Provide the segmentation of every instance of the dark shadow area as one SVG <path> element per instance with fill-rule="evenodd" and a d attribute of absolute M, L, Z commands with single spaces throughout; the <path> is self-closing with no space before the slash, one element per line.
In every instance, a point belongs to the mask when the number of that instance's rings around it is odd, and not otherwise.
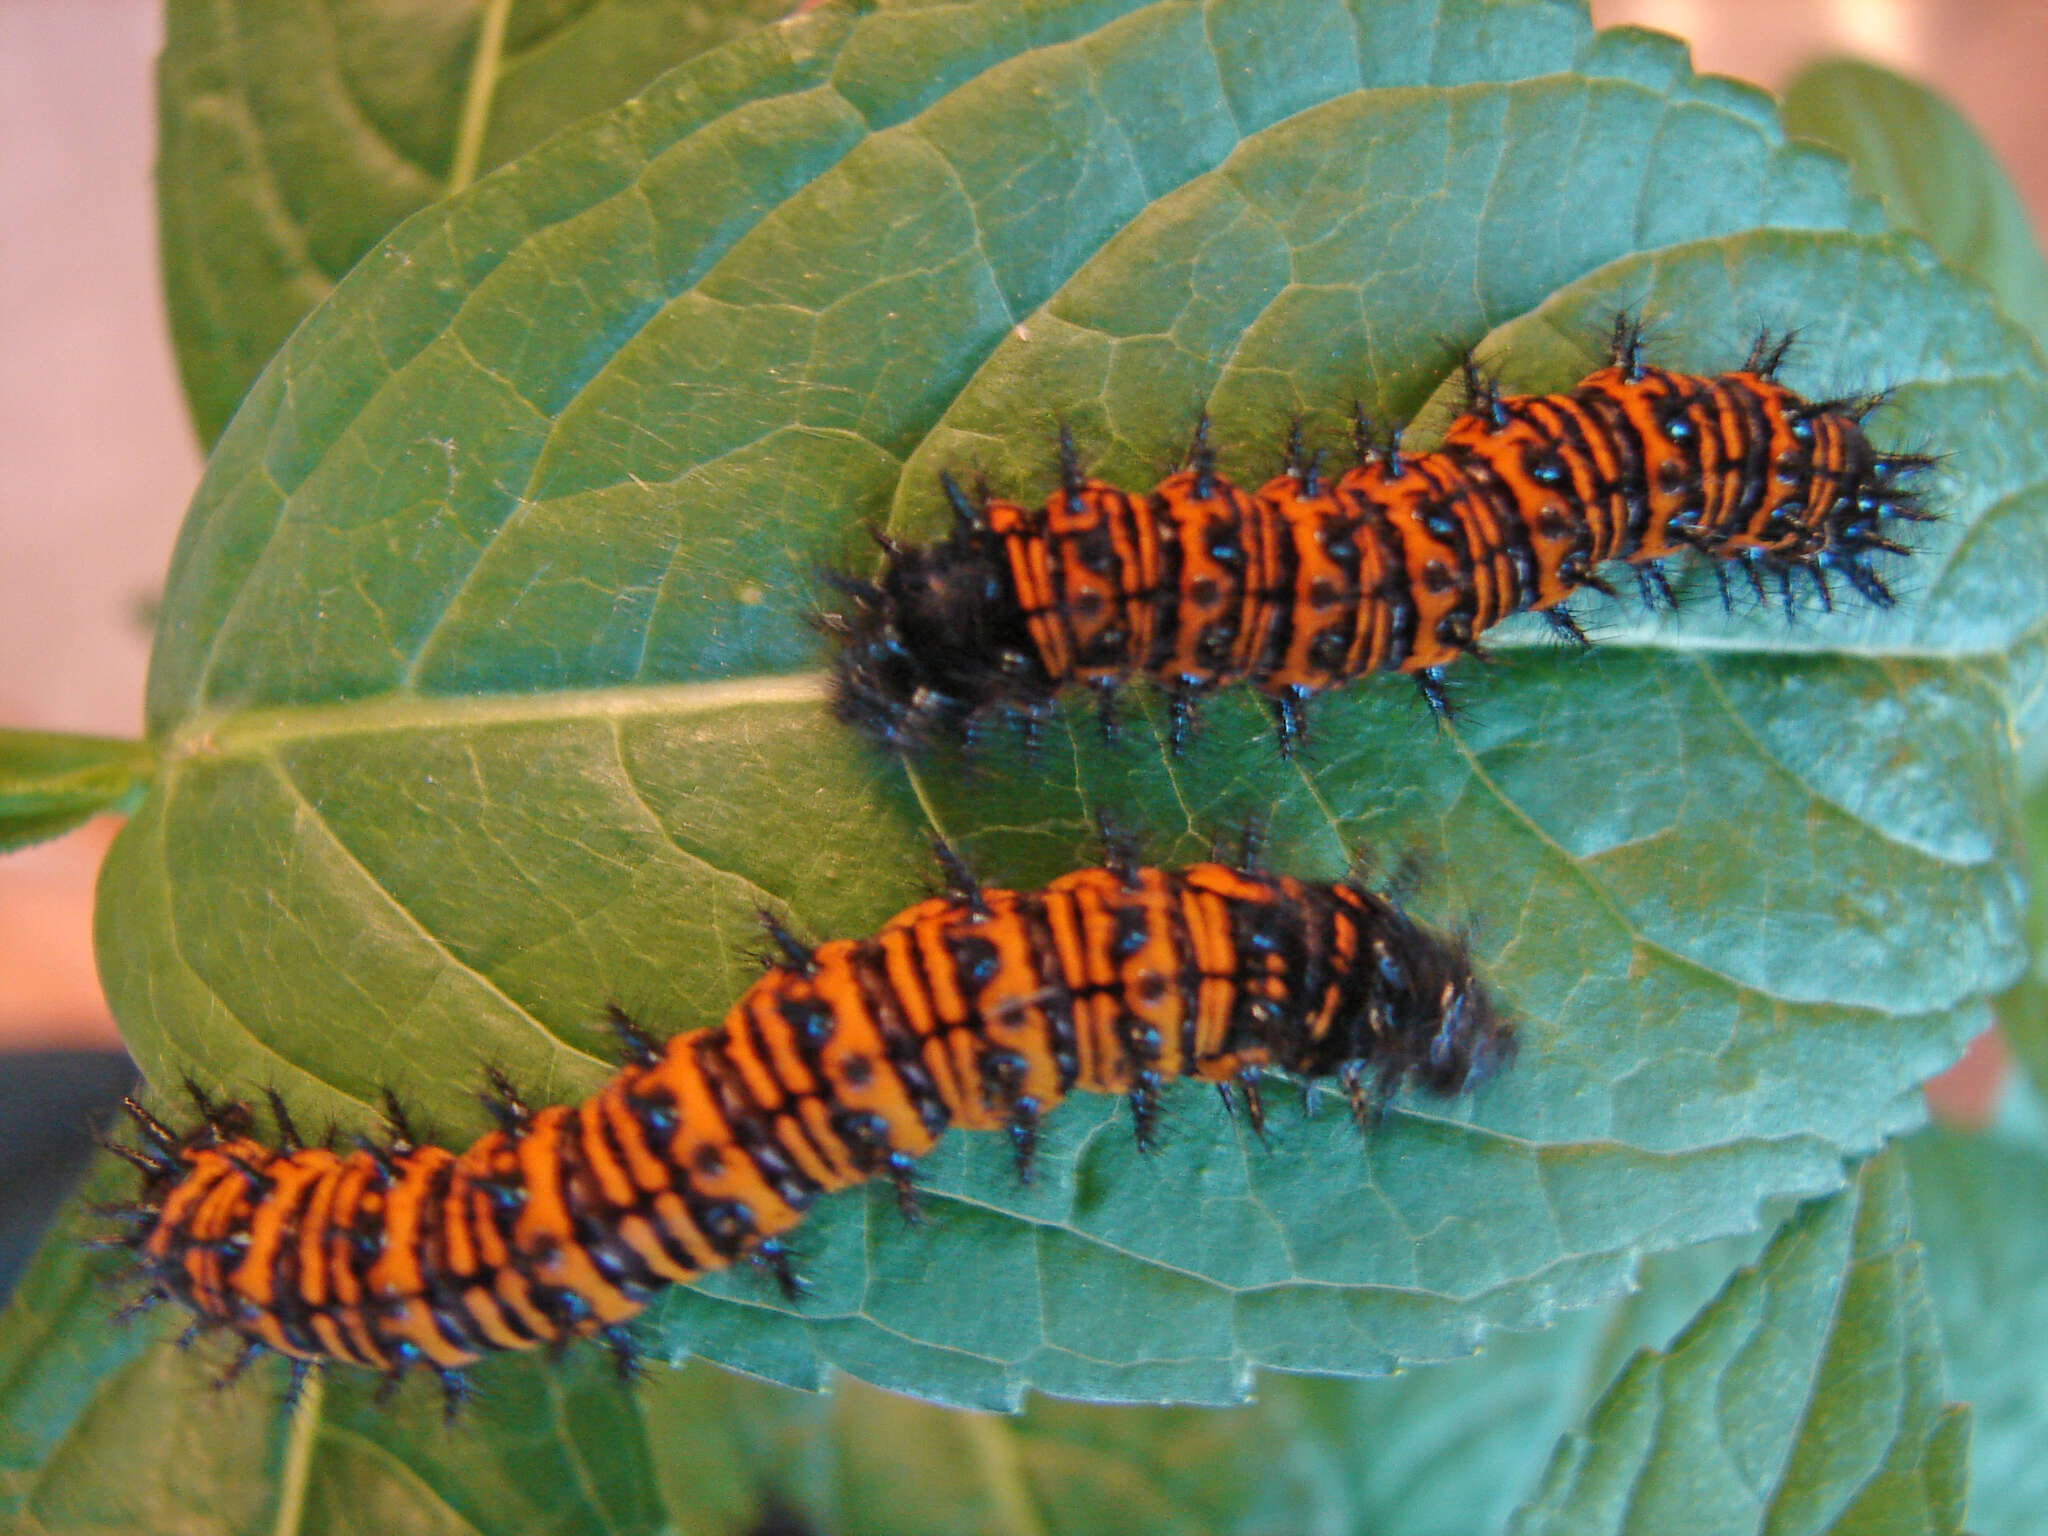
<path fill-rule="evenodd" d="M 103 1051 L 51 1050 L 0 1055 L 0 1301 L 6 1298 L 55 1213 L 83 1171 L 93 1151 L 90 1128 L 106 1120 L 121 1096 L 136 1082 L 136 1071 L 124 1053 Z"/>

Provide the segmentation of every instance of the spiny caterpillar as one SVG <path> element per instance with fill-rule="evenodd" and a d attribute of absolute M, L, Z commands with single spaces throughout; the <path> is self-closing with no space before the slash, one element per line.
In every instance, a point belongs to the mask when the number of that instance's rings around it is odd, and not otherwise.
<path fill-rule="evenodd" d="M 1203 429 L 1184 468 L 1142 494 L 1086 477 L 1063 431 L 1061 485 L 1041 507 L 967 497 L 949 475 L 941 478 L 957 520 L 949 538 L 919 547 L 884 539 L 885 565 L 877 580 L 834 577 L 847 608 L 820 621 L 836 638 L 835 713 L 898 751 L 971 738 L 988 721 L 1013 718 L 1034 739 L 1060 691 L 1095 689 L 1108 727 L 1119 687 L 1142 674 L 1166 691 L 1174 749 L 1185 743 L 1198 699 L 1221 685 L 1242 680 L 1269 700 L 1284 752 L 1299 738 L 1309 697 L 1375 671 L 1408 672 L 1439 717 L 1449 713 L 1443 670 L 1503 618 L 1533 609 L 1573 644 L 1589 642 L 1564 603 L 1581 587 L 1615 595 L 1597 568 L 1613 560 L 1632 565 L 1645 603 L 1676 603 L 1660 562 L 1688 550 L 1712 560 L 1727 601 L 1727 572 L 1740 569 L 1762 598 L 1771 577 L 1791 610 L 1795 573 L 1832 609 L 1831 572 L 1879 608 L 1895 601 L 1869 556 L 1908 553 L 1881 525 L 1929 520 L 1909 482 L 1931 459 L 1873 448 L 1860 423 L 1882 398 L 1810 402 L 1775 381 L 1792 339 L 1760 337 L 1741 370 L 1707 377 L 1644 366 L 1640 322 L 1617 318 L 1609 364 L 1561 395 L 1504 395 L 1467 359 L 1468 406 L 1432 453 L 1378 446 L 1362 417 L 1355 422 L 1356 465 L 1327 479 L 1295 430 L 1282 474 L 1250 493 L 1219 475 Z"/>
<path fill-rule="evenodd" d="M 820 1195 L 884 1176 L 913 1213 L 912 1165 L 951 1127 L 1007 1132 L 1021 1177 L 1029 1176 L 1042 1118 L 1074 1090 L 1126 1096 L 1141 1147 L 1154 1142 L 1162 1085 L 1181 1076 L 1208 1080 L 1263 1133 L 1261 1070 L 1339 1081 L 1362 1130 L 1404 1083 L 1452 1096 L 1511 1058 L 1516 1038 L 1475 975 L 1463 944 L 1413 922 L 1393 899 L 1350 882 L 1318 883 L 1212 862 L 1172 871 L 1141 865 L 1112 846 L 1110 860 L 1025 892 L 978 885 L 943 847 L 949 891 L 907 908 L 871 937 L 806 946 L 771 922 L 782 955 L 715 1026 L 656 1043 L 616 1015 L 630 1060 L 583 1103 L 530 1110 L 499 1077 L 488 1102 L 499 1126 L 459 1152 L 420 1142 L 393 1109 L 392 1140 L 340 1150 L 304 1143 L 273 1093 L 276 1142 L 259 1137 L 251 1109 L 200 1100 L 205 1124 L 181 1136 L 129 1101 L 143 1145 L 115 1147 L 144 1177 L 138 1202 L 120 1212 L 148 1283 L 141 1305 L 172 1298 L 245 1340 L 236 1368 L 265 1348 L 292 1358 L 296 1380 L 312 1362 L 344 1361 L 399 1377 L 416 1363 L 439 1373 L 452 1410 L 465 1391 L 461 1370 L 486 1355 L 595 1334 L 631 1365 L 629 1323 L 660 1290 L 750 1258 L 798 1291 L 781 1241 Z"/>

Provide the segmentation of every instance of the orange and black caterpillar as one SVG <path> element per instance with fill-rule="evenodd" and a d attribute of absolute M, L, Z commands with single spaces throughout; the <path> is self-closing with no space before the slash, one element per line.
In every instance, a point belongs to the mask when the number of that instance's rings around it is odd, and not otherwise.
<path fill-rule="evenodd" d="M 1356 466 L 1329 480 L 1294 433 L 1283 473 L 1251 493 L 1222 477 L 1201 430 L 1185 468 L 1138 495 L 1084 476 L 1063 432 L 1061 485 L 1041 507 L 968 497 L 942 476 L 957 522 L 948 539 L 921 547 L 884 541 L 885 567 L 876 581 L 835 577 L 847 610 L 822 620 L 838 641 L 834 704 L 839 717 L 901 751 L 972 736 L 989 719 L 1014 718 L 1033 737 L 1056 694 L 1072 686 L 1097 689 L 1108 725 L 1115 691 L 1140 673 L 1167 691 L 1174 748 L 1184 744 L 1197 700 L 1218 685 L 1243 680 L 1270 700 L 1284 751 L 1299 737 L 1307 698 L 1375 670 L 1408 672 L 1439 716 L 1448 709 L 1442 670 L 1508 615 L 1537 610 L 1569 641 L 1588 642 L 1564 604 L 1580 587 L 1614 595 L 1596 569 L 1611 560 L 1632 564 L 1644 601 L 1676 603 L 1659 562 L 1688 549 L 1712 559 L 1726 599 L 1728 570 L 1741 569 L 1761 596 L 1773 577 L 1790 609 L 1796 573 L 1832 608 L 1831 573 L 1875 606 L 1894 601 L 1869 556 L 1909 553 L 1883 531 L 1885 520 L 1927 520 L 1909 482 L 1929 458 L 1875 449 L 1859 424 L 1882 398 L 1810 402 L 1775 381 L 1791 340 L 1760 337 L 1741 370 L 1708 378 L 1644 366 L 1640 323 L 1617 319 L 1609 364 L 1561 395 L 1505 396 L 1467 360 L 1468 406 L 1432 453 L 1377 447 L 1359 419 Z"/>
<path fill-rule="evenodd" d="M 261 1138 L 249 1107 L 200 1102 L 205 1124 L 180 1136 L 130 1101 L 143 1144 L 116 1148 L 144 1177 L 122 1241 L 137 1253 L 149 1287 L 139 1304 L 173 1298 L 245 1341 L 239 1364 L 266 1347 L 296 1362 L 345 1361 L 398 1376 L 418 1362 L 440 1373 L 452 1407 L 464 1391 L 460 1371 L 484 1355 L 596 1334 L 631 1364 L 627 1324 L 661 1289 L 752 1258 L 796 1290 L 780 1241 L 821 1194 L 887 1176 L 913 1211 L 912 1166 L 951 1127 L 1006 1131 L 1027 1178 L 1042 1118 L 1073 1090 L 1126 1095 L 1141 1146 L 1154 1139 L 1161 1086 L 1179 1076 L 1210 1080 L 1261 1129 L 1260 1071 L 1339 1080 L 1363 1129 L 1404 1082 L 1450 1096 L 1511 1057 L 1514 1041 L 1460 944 L 1413 922 L 1392 899 L 1348 882 L 1315 883 L 1212 862 L 1166 871 L 1118 856 L 1029 892 L 978 886 L 945 850 L 950 891 L 904 910 L 871 937 L 807 947 L 770 925 L 783 954 L 716 1026 L 655 1043 L 617 1017 L 631 1059 L 582 1104 L 529 1110 L 499 1078 L 488 1098 L 500 1125 L 460 1152 L 421 1142 L 393 1110 L 391 1140 L 342 1150 L 303 1142 L 273 1094 L 276 1140 Z"/>

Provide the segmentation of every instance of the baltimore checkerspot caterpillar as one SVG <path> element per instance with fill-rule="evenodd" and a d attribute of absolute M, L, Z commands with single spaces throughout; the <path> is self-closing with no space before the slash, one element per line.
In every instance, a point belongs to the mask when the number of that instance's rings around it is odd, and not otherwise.
<path fill-rule="evenodd" d="M 1433 452 L 1404 453 L 1356 420 L 1356 465 L 1331 479 L 1294 433 L 1282 474 L 1250 492 L 1222 477 L 1203 429 L 1183 469 L 1136 495 L 1084 475 L 1063 432 L 1061 485 L 1041 506 L 969 497 L 944 477 L 957 523 L 947 539 L 919 547 L 884 540 L 885 566 L 876 580 L 836 578 L 846 609 L 822 620 L 837 639 L 835 711 L 885 744 L 911 751 L 1009 716 L 1035 735 L 1055 695 L 1071 687 L 1097 690 L 1108 722 L 1116 690 L 1141 675 L 1166 690 L 1175 749 L 1184 744 L 1198 699 L 1218 686 L 1241 680 L 1268 698 L 1285 751 L 1298 739 L 1308 698 L 1376 670 L 1409 673 L 1439 716 L 1448 711 L 1443 670 L 1509 615 L 1536 610 L 1567 640 L 1588 643 L 1565 603 L 1581 588 L 1614 595 L 1599 568 L 1613 561 L 1631 565 L 1646 603 L 1676 603 L 1661 562 L 1689 550 L 1713 562 L 1726 601 L 1728 571 L 1743 572 L 1761 598 L 1772 580 L 1790 611 L 1796 575 L 1832 609 L 1832 575 L 1880 608 L 1895 600 L 1870 557 L 1908 552 L 1883 525 L 1927 519 L 1910 482 L 1928 458 L 1874 448 L 1861 423 L 1883 397 L 1808 401 L 1776 380 L 1792 338 L 1760 337 L 1740 370 L 1706 377 L 1645 366 L 1640 322 L 1617 319 L 1609 364 L 1560 395 L 1504 395 L 1467 359 L 1468 405 Z"/>
<path fill-rule="evenodd" d="M 273 1094 L 274 1140 L 260 1137 L 251 1108 L 199 1098 L 204 1124 L 182 1136 L 131 1102 L 142 1145 L 115 1148 L 143 1174 L 141 1197 L 120 1213 L 149 1285 L 141 1304 L 173 1298 L 244 1340 L 243 1360 L 267 1347 L 296 1363 L 342 1360 L 397 1376 L 419 1363 L 439 1373 L 454 1405 L 464 1388 L 459 1372 L 485 1355 L 595 1334 L 631 1363 L 628 1324 L 658 1291 L 747 1259 L 766 1265 L 796 1294 L 781 1240 L 820 1195 L 882 1176 L 914 1212 L 913 1165 L 951 1127 L 1005 1132 L 1028 1179 L 1042 1118 L 1074 1090 L 1126 1096 L 1141 1146 L 1154 1141 L 1162 1085 L 1181 1076 L 1209 1081 L 1262 1132 L 1261 1071 L 1339 1082 L 1362 1129 L 1401 1085 L 1454 1095 L 1511 1057 L 1515 1040 L 1459 942 L 1414 922 L 1393 898 L 1352 882 L 1314 883 L 1214 861 L 1171 871 L 1139 864 L 1113 847 L 1110 859 L 1028 892 L 979 886 L 943 848 L 949 891 L 907 908 L 870 937 L 807 947 L 771 923 L 780 956 L 715 1026 L 656 1043 L 618 1016 L 630 1059 L 583 1103 L 530 1109 L 498 1078 L 489 1099 L 499 1125 L 460 1152 L 423 1142 L 392 1106 L 391 1139 L 346 1150 L 306 1144 Z"/>

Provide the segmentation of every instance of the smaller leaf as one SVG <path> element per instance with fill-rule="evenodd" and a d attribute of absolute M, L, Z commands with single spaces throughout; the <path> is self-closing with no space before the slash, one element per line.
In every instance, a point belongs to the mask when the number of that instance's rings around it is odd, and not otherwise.
<path fill-rule="evenodd" d="M 1821 62 L 1800 73 L 1784 95 L 1783 120 L 1788 132 L 1825 143 L 1848 159 L 1857 191 L 1882 197 L 1896 222 L 1925 236 L 1947 261 L 1981 280 L 1993 291 L 2006 313 L 2048 345 L 2048 266 L 2022 201 L 1990 147 L 1954 107 L 1921 84 L 1874 65 L 1844 59 Z"/>
<path fill-rule="evenodd" d="M 0 853 L 53 837 L 103 811 L 128 810 L 138 802 L 153 769 L 153 749 L 145 742 L 40 732 L 0 731 Z"/>
<path fill-rule="evenodd" d="M 2034 785 L 2021 807 L 2027 852 L 2029 901 L 2025 934 L 2031 959 L 2028 971 L 2017 984 L 1996 999 L 1993 1009 L 2015 1056 L 2038 1091 L 2048 1093 L 2048 783 Z"/>
<path fill-rule="evenodd" d="M 108 1327 L 109 1311 L 138 1288 L 126 1259 L 84 1246 L 112 1230 L 101 1203 L 133 1196 L 133 1174 L 108 1157 L 93 1172 L 0 1320 L 0 1526 L 66 1536 L 111 1530 L 440 1529 L 452 1508 L 475 1536 L 542 1530 L 732 1533 L 782 1507 L 842 1536 L 930 1536 L 1041 1530 L 1076 1536 L 1371 1531 L 1377 1536 L 1454 1536 L 1495 1529 L 1541 1472 L 1543 1450 L 1611 1376 L 1617 1359 L 1638 1343 L 1665 1340 L 1758 1245 L 1746 1238 L 1653 1257 L 1628 1300 L 1577 1312 L 1541 1333 L 1497 1333 L 1475 1357 L 1372 1381 L 1263 1376 L 1256 1403 L 1235 1409 L 1115 1408 L 1037 1398 L 1011 1418 L 950 1410 L 839 1378 L 827 1394 L 791 1391 L 696 1363 L 678 1371 L 652 1366 L 626 1390 L 599 1349 L 493 1359 L 475 1372 L 476 1395 L 454 1427 L 443 1426 L 440 1393 L 424 1374 L 388 1397 L 372 1373 L 340 1368 L 314 1376 L 294 1412 L 281 1409 L 282 1361 L 261 1360 L 230 1389 L 209 1390 L 234 1351 L 226 1338 L 175 1349 L 186 1315 L 169 1307 L 122 1330 Z"/>
<path fill-rule="evenodd" d="M 1519 1536 L 1682 1531 L 1698 1536 L 1771 1531 L 1830 1533 L 1954 1532 L 1960 1528 L 1966 1476 L 1968 1409 L 1944 1404 L 1941 1359 L 1918 1246 L 1912 1243 L 1902 1157 L 1891 1151 L 1868 1162 L 1852 1189 L 1806 1206 L 1775 1238 L 1756 1267 L 1740 1271 L 1670 1347 L 1637 1355 L 1577 1430 L 1561 1440 L 1540 1490 L 1511 1527 Z"/>
<path fill-rule="evenodd" d="M 575 4 L 469 0 L 404 5 L 362 0 L 273 0 L 252 7 L 168 0 L 166 43 L 158 65 L 158 221 L 172 338 L 195 427 L 207 445 L 217 437 L 248 387 L 297 323 L 353 264 L 404 218 L 518 155 L 572 121 L 622 102 L 672 66 L 774 20 L 790 8 L 785 0 L 578 0 Z"/>
<path fill-rule="evenodd" d="M 1931 1129 L 1904 1143 L 1913 1196 L 1915 1230 L 1926 1242 L 1928 1281 L 1955 1392 L 1969 1400 L 1973 1417 L 1971 1523 L 1978 1536 L 2017 1536 L 2040 1529 L 2040 1512 L 2048 1498 L 2048 1152 L 1999 1134 L 1967 1135 Z"/>

